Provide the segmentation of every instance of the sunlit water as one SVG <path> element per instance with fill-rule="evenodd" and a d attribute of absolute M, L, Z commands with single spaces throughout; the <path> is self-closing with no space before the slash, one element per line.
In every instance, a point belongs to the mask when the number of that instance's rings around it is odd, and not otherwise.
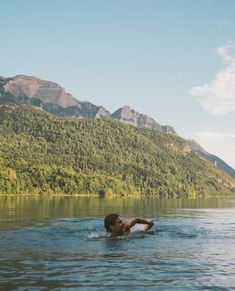
<path fill-rule="evenodd" d="M 0 290 L 59 290 L 63 289 L 76 290 L 185 290 L 235 290 L 235 200 L 231 199 L 192 200 L 116 199 L 112 200 L 76 198 L 11 198 L 0 198 Z M 103 227 L 103 217 L 110 212 L 118 212 L 124 217 L 139 216 L 154 219 L 154 227 L 146 234 L 141 231 L 141 226 L 137 225 L 129 236 L 107 241 L 107 235 Z"/>

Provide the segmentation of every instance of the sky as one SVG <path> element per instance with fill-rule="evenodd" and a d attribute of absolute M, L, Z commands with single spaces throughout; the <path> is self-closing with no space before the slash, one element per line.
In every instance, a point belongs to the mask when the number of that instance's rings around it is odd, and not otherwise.
<path fill-rule="evenodd" d="M 96 105 L 102 105 L 112 113 L 119 108 L 127 105 L 139 112 L 150 116 L 163 125 L 172 125 L 179 135 L 186 139 L 194 139 L 209 152 L 218 156 L 235 169 L 235 0 L 70 0 L 42 0 L 38 1 L 26 0 L 0 0 L 0 76 L 11 77 L 21 73 L 56 82 L 81 101 L 89 101 Z"/>

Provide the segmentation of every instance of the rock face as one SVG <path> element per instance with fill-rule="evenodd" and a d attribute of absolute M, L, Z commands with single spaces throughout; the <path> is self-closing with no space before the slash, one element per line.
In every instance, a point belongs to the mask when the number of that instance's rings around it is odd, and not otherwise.
<path fill-rule="evenodd" d="M 4 91 L 12 96 L 16 101 L 23 98 L 27 98 L 38 99 L 43 103 L 50 104 L 56 104 L 64 108 L 71 106 L 77 105 L 78 101 L 71 95 L 65 92 L 63 88 L 57 84 L 53 82 L 41 80 L 37 78 L 23 75 L 18 75 L 14 77 L 7 79 L 7 81 L 4 85 Z"/>
<path fill-rule="evenodd" d="M 176 134 L 175 130 L 171 126 L 165 125 L 167 126 L 163 126 L 156 122 L 155 120 L 148 116 L 140 113 L 132 109 L 128 106 L 123 106 L 125 107 L 120 108 L 111 115 L 113 119 L 114 118 L 126 123 L 130 124 L 139 128 L 142 128 L 155 129 L 162 132 Z"/>
<path fill-rule="evenodd" d="M 34 77 L 22 75 L 18 75 L 14 77 L 8 78 L 0 77 L 0 103 L 11 103 L 30 104 L 41 108 L 56 115 L 63 116 L 69 116 L 93 119 L 104 117 L 114 118 L 137 127 L 142 128 L 155 129 L 162 132 L 176 134 L 174 128 L 168 125 L 162 126 L 149 116 L 140 113 L 132 109 L 128 106 L 119 109 L 111 115 L 109 111 L 102 106 L 97 106 L 89 102 L 78 101 L 75 97 L 65 91 L 65 89 L 53 82 L 44 80 Z"/>
<path fill-rule="evenodd" d="M 8 78 L 0 77 L 0 103 L 12 103 L 29 104 L 40 107 L 45 110 L 57 115 L 64 116 L 74 116 L 86 118 L 99 118 L 103 116 L 110 116 L 110 114 L 105 108 L 101 106 L 99 107 L 89 102 L 82 102 L 78 101 L 75 97 L 65 91 L 65 89 L 53 82 L 43 80 L 33 77 L 22 75 L 18 75 L 12 78 Z"/>
<path fill-rule="evenodd" d="M 78 105 L 65 108 L 56 108 L 53 113 L 57 115 L 64 116 L 79 117 L 83 118 L 94 119 L 104 117 L 110 117 L 110 112 L 103 107 L 101 106 L 97 106 L 89 102 L 79 102 L 79 104 Z M 51 108 L 47 110 L 51 112 L 54 110 Z"/>

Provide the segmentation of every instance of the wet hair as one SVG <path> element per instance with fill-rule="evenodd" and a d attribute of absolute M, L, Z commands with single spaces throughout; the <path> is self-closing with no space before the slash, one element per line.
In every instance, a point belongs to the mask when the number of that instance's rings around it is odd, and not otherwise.
<path fill-rule="evenodd" d="M 104 220 L 104 227 L 106 228 L 107 232 L 111 232 L 110 226 L 115 224 L 116 219 L 119 217 L 119 214 L 116 214 L 112 213 L 108 215 L 107 215 Z"/>

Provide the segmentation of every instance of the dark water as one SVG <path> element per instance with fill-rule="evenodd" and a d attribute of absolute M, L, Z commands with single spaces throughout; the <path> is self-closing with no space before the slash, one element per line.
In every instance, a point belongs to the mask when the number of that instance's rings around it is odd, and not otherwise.
<path fill-rule="evenodd" d="M 0 198 L 0 290 L 109 290 L 235 290 L 235 199 L 180 200 L 118 199 L 109 200 L 94 198 L 20 198 Z M 103 217 L 110 212 L 119 212 L 123 217 L 140 216 L 154 219 L 155 224 L 152 230 L 146 234 L 142 233 L 138 225 L 130 236 L 107 241 L 103 226 Z"/>

